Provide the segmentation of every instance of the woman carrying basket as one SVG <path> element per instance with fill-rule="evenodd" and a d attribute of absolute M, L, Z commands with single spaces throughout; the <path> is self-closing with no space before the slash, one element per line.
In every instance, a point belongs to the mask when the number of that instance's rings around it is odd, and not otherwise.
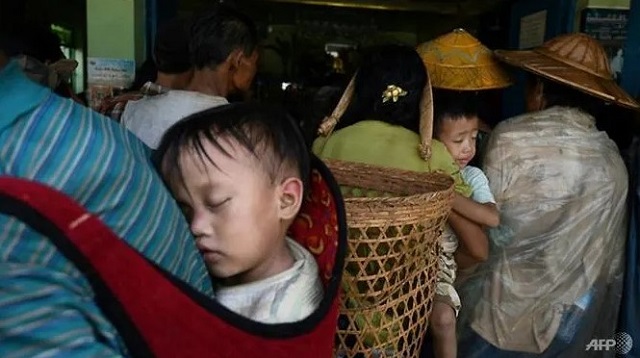
<path fill-rule="evenodd" d="M 468 197 L 471 192 L 470 187 L 463 180 L 458 166 L 443 144 L 437 140 L 431 141 L 431 158 L 425 161 L 418 149 L 421 145 L 420 130 L 421 101 L 423 97 L 423 91 L 429 80 L 424 66 L 416 51 L 412 47 L 397 45 L 388 45 L 373 49 L 365 58 L 354 79 L 345 92 L 336 110 L 344 113 L 340 118 L 330 117 L 324 122 L 319 131 L 321 135 L 313 144 L 313 152 L 321 158 L 357 162 L 399 169 L 423 172 L 435 171 L 445 173 L 453 177 L 456 192 Z M 479 233 L 466 219 L 450 223 L 456 233 L 462 235 Z"/>
<path fill-rule="evenodd" d="M 432 112 L 429 78 L 424 65 L 414 48 L 396 45 L 390 45 L 375 49 L 366 56 L 354 79 L 345 92 L 333 115 L 324 122 L 320 129 L 321 136 L 314 142 L 313 149 L 320 158 L 364 163 L 384 167 L 421 172 L 440 172 L 453 177 L 455 190 L 460 196 L 469 197 L 472 189 L 463 179 L 460 168 L 443 143 L 435 139 L 431 141 L 431 120 L 425 121 L 425 117 L 432 117 Z M 479 263 L 487 256 L 487 239 L 482 227 L 462 215 L 451 215 L 448 221 L 456 236 L 466 242 L 472 257 Z M 452 292 L 450 301 L 460 302 L 450 281 L 448 292 Z M 425 141 L 430 141 L 431 154 L 426 150 Z M 455 350 L 455 323 L 452 327 L 454 340 L 452 345 Z M 438 262 L 446 261 L 444 256 Z M 331 133 L 334 126 L 338 129 Z"/>

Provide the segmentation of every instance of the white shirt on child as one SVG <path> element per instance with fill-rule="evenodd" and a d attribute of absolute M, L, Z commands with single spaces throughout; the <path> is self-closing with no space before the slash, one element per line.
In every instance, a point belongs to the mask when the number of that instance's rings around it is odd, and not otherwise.
<path fill-rule="evenodd" d="M 299 321 L 309 316 L 319 305 L 323 297 L 323 289 L 315 259 L 306 249 L 292 239 L 287 238 L 287 243 L 295 261 L 292 267 L 281 273 L 263 280 L 246 284 L 227 287 L 219 286 L 216 290 L 216 299 L 229 309 L 241 315 L 262 323 L 282 323 Z"/>

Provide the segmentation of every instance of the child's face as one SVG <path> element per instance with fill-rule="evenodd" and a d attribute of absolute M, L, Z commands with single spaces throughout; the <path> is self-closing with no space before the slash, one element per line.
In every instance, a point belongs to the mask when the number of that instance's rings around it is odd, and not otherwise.
<path fill-rule="evenodd" d="M 446 147 L 461 168 L 463 168 L 474 158 L 476 150 L 476 140 L 478 132 L 479 120 L 477 116 L 466 117 L 455 119 L 444 119 L 442 123 L 438 134 L 438 138 Z"/>
<path fill-rule="evenodd" d="M 289 254 L 284 237 L 286 228 L 282 224 L 285 219 L 282 209 L 283 189 L 280 184 L 272 182 L 270 177 L 250 152 L 233 140 L 220 138 L 219 143 L 232 157 L 227 156 L 212 144 L 203 140 L 204 149 L 214 163 L 214 165 L 203 155 L 205 163 L 191 149 L 183 150 L 180 157 L 184 185 L 175 180 L 169 186 L 190 223 L 190 228 L 196 239 L 196 243 L 212 276 L 238 284 L 256 281 L 273 275 L 279 260 L 286 260 L 282 253 Z"/>

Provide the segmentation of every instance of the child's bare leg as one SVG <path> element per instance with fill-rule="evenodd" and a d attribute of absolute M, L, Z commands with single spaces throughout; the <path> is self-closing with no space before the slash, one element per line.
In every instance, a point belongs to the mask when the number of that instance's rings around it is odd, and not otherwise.
<path fill-rule="evenodd" d="M 436 358 L 457 358 L 456 322 L 456 317 L 453 308 L 446 303 L 435 301 L 430 318 L 430 325 L 433 338 L 434 354 Z"/>

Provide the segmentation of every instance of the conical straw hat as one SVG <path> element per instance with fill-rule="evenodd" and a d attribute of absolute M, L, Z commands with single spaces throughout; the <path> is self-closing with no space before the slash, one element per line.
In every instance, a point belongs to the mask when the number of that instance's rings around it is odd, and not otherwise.
<path fill-rule="evenodd" d="M 615 103 L 624 107 L 639 110 L 640 106 L 635 100 L 613 81 L 606 52 L 600 43 L 595 39 L 585 34 L 579 33 L 573 33 L 558 36 L 546 42 L 536 49 L 524 51 L 513 51 L 499 50 L 495 52 L 497 57 L 505 62 L 553 81 L 561 83 L 606 101 Z"/>
<path fill-rule="evenodd" d="M 509 86 L 511 81 L 508 75 L 495 58 L 492 52 L 475 38 L 463 29 L 458 29 L 418 46 L 417 51 L 422 59 L 429 73 L 434 88 L 454 90 L 482 90 L 502 88 Z"/>

